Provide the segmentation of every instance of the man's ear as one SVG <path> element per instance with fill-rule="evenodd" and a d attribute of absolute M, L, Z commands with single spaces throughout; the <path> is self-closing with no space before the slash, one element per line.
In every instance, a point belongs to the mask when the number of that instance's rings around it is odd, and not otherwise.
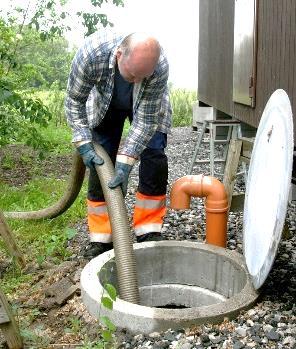
<path fill-rule="evenodd" d="M 119 47 L 117 50 L 116 54 L 117 60 L 121 57 L 123 53 L 122 52 L 121 48 Z"/>

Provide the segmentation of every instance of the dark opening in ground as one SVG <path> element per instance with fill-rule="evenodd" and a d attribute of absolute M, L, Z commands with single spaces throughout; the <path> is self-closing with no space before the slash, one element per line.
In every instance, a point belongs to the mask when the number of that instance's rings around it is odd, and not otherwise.
<path fill-rule="evenodd" d="M 189 308 L 183 305 L 177 304 L 166 304 L 168 305 L 156 306 L 154 307 L 157 308 L 172 309 L 184 309 Z"/>

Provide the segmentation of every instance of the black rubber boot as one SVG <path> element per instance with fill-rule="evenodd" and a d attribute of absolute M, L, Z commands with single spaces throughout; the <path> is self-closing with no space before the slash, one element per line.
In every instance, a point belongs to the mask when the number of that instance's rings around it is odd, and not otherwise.
<path fill-rule="evenodd" d="M 162 236 L 161 236 L 160 232 L 152 232 L 139 236 L 137 236 L 137 242 L 152 241 L 159 241 L 163 240 Z"/>
<path fill-rule="evenodd" d="M 95 242 L 91 242 L 87 248 L 84 254 L 84 257 L 87 258 L 93 258 L 103 253 L 112 249 L 113 249 L 113 243 L 105 243 Z"/>

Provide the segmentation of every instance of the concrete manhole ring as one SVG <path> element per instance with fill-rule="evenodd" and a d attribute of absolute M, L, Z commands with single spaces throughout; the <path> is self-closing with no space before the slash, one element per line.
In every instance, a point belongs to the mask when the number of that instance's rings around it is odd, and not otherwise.
<path fill-rule="evenodd" d="M 136 333 L 150 333 L 154 331 L 161 331 L 170 328 L 174 329 L 188 326 L 192 324 L 215 323 L 222 322 L 225 317 L 233 318 L 242 310 L 251 307 L 258 297 L 258 293 L 254 288 L 249 278 L 242 256 L 236 252 L 207 244 L 194 242 L 180 241 L 161 241 L 157 242 L 147 242 L 134 245 L 138 274 L 141 305 L 134 304 L 118 299 L 114 302 L 112 312 L 102 306 L 100 301 L 104 290 L 102 284 L 108 282 L 117 287 L 116 272 L 114 257 L 114 251 L 109 251 L 91 260 L 84 268 L 81 275 L 81 283 L 82 299 L 90 314 L 96 318 L 105 314 L 118 328 L 125 328 Z"/>

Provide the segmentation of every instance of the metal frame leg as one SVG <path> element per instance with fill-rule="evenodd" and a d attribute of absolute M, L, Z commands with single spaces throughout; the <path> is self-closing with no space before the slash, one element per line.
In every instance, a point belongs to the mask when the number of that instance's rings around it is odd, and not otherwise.
<path fill-rule="evenodd" d="M 210 141 L 210 175 L 213 176 L 214 176 L 214 146 L 216 135 L 216 130 L 212 123 L 209 123 Z"/>
<path fill-rule="evenodd" d="M 195 145 L 195 149 L 190 165 L 189 170 L 189 174 L 192 174 L 193 169 L 197 156 L 200 146 L 201 143 L 204 136 L 207 125 L 207 123 L 208 122 L 204 121 L 202 127 L 202 129 L 197 140 L 196 147 Z"/>
<path fill-rule="evenodd" d="M 237 126 L 228 126 L 227 140 L 226 138 L 227 143 L 224 145 L 223 154 L 223 159 L 224 161 L 221 166 L 222 166 L 222 172 L 224 175 L 226 165 L 226 161 L 229 148 L 230 142 L 230 140 L 238 137 L 233 137 L 236 127 Z"/>
<path fill-rule="evenodd" d="M 243 170 L 242 171 L 244 178 L 245 184 L 247 183 L 247 179 L 248 175 L 247 170 L 247 166 L 245 162 L 241 162 L 242 168 Z M 242 136 L 241 125 L 238 125 L 237 128 L 237 136 L 238 138 L 242 138 Z M 238 176 L 240 174 L 239 172 Z"/>

